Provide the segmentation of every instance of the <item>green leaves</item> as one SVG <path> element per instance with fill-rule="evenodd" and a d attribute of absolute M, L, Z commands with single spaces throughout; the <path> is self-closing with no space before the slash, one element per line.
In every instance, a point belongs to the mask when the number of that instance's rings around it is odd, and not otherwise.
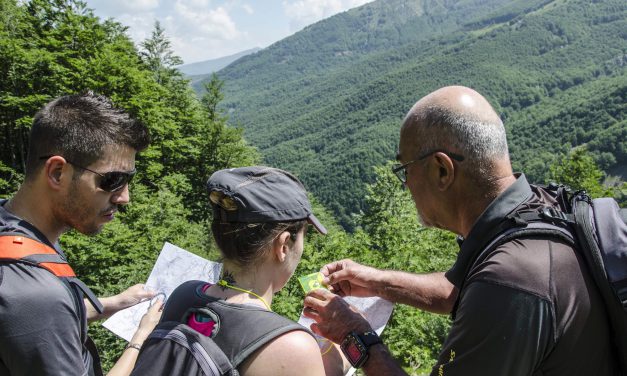
<path fill-rule="evenodd" d="M 592 198 L 605 197 L 615 197 L 620 200 L 621 193 L 619 187 L 615 188 L 607 187 L 603 185 L 605 174 L 600 170 L 592 157 L 585 147 L 579 147 L 571 150 L 568 154 L 563 156 L 558 164 L 550 166 L 550 180 L 555 182 L 562 183 L 570 187 L 574 190 L 585 190 Z M 624 182 L 622 186 L 624 190 L 626 186 Z"/>
<path fill-rule="evenodd" d="M 147 125 L 152 136 L 151 146 L 137 157 L 138 175 L 131 188 L 131 202 L 98 236 L 89 237 L 73 232 L 64 235 L 61 241 L 76 272 L 96 293 L 106 296 L 116 294 L 132 284 L 145 281 L 164 242 L 168 241 L 210 259 L 217 259 L 217 253 L 209 237 L 208 219 L 211 215 L 205 194 L 205 183 L 210 174 L 219 169 L 256 163 L 259 155 L 241 138 L 241 130 L 227 126 L 225 116 L 211 116 L 189 88 L 188 83 L 174 68 L 180 61 L 173 53 L 163 30 L 158 23 L 151 38 L 143 43 L 141 55 L 126 34 L 126 27 L 112 20 L 101 21 L 79 1 L 34 0 L 23 2 L 0 0 L 0 131 L 0 143 L 5 146 L 0 150 L 0 197 L 12 194 L 21 182 L 26 156 L 29 131 L 34 113 L 52 98 L 90 89 L 110 97 L 116 105 L 123 108 Z M 105 369 L 109 368 L 120 355 L 123 343 L 101 327 L 92 325 L 90 329 L 103 354 Z M 219 84 L 212 92 L 215 107 L 221 98 Z"/>

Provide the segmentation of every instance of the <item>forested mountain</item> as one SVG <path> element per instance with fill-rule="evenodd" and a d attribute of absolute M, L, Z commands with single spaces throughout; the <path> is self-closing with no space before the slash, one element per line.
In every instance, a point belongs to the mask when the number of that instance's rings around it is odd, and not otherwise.
<path fill-rule="evenodd" d="M 395 157 L 400 120 L 417 99 L 440 86 L 459 84 L 473 87 L 485 95 L 502 115 L 508 131 L 513 163 L 517 170 L 524 169 L 534 181 L 544 181 L 558 154 L 565 153 L 574 146 L 586 144 L 603 170 L 624 174 L 627 162 L 627 3 L 623 0 L 466 0 L 456 1 L 422 0 L 379 0 L 319 22 L 251 56 L 246 56 L 218 73 L 225 82 L 223 104 L 233 123 L 241 125 L 249 142 L 258 147 L 267 163 L 297 172 L 323 204 L 332 210 L 349 229 L 354 225 L 350 215 L 364 209 L 365 184 L 374 180 L 374 168 Z"/>
<path fill-rule="evenodd" d="M 181 65 L 176 68 L 178 70 L 190 79 L 192 86 L 204 80 L 208 80 L 210 78 L 211 74 L 227 66 L 241 57 L 254 53 L 260 50 L 260 48 L 253 48 L 231 55 L 209 60 L 193 63 Z M 197 85 L 202 88 L 202 83 Z"/>

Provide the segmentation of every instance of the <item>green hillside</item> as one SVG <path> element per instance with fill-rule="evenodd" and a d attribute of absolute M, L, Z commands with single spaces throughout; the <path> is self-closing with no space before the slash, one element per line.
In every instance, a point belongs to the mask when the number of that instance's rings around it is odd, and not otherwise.
<path fill-rule="evenodd" d="M 335 212 L 346 227 L 352 227 L 351 215 L 364 209 L 365 184 L 374 181 L 374 168 L 395 157 L 400 120 L 417 99 L 438 87 L 454 84 L 470 86 L 485 94 L 503 116 L 509 132 L 512 156 L 516 169 L 525 169 L 534 180 L 543 180 L 556 157 L 576 145 L 587 144 L 599 164 L 607 171 L 624 172 L 627 162 L 626 125 L 627 101 L 627 3 L 621 0 L 591 1 L 578 0 L 536 1 L 508 0 L 418 1 L 377 1 L 322 21 L 251 56 L 246 56 L 218 73 L 225 82 L 225 106 L 233 123 L 242 125 L 247 140 L 259 148 L 267 163 L 297 172 L 323 204 Z"/>

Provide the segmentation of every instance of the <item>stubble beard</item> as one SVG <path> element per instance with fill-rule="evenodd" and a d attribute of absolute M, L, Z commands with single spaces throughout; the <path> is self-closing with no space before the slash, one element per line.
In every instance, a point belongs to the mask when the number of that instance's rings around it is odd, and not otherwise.
<path fill-rule="evenodd" d="M 96 220 L 100 218 L 100 212 L 97 217 L 94 213 L 90 212 L 91 205 L 88 204 L 89 200 L 84 197 L 81 193 L 78 186 L 78 181 L 73 182 L 67 195 L 66 195 L 62 204 L 62 214 L 61 216 L 66 225 L 85 235 L 91 236 L 100 233 L 104 226 L 104 222 L 99 224 Z"/>

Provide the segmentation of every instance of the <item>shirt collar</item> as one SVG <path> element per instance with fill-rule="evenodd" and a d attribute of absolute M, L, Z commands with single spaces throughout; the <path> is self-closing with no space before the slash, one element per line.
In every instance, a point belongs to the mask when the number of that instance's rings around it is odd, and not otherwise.
<path fill-rule="evenodd" d="M 446 275 L 449 280 L 454 284 L 459 287 L 464 278 L 470 263 L 475 253 L 482 250 L 476 249 L 484 242 L 491 231 L 499 226 L 503 219 L 521 205 L 533 197 L 533 192 L 524 174 L 515 174 L 516 181 L 511 185 L 494 200 L 488 206 L 477 219 L 468 235 L 465 239 L 459 239 L 460 250 L 456 262 Z"/>
<path fill-rule="evenodd" d="M 0 199 L 0 232 L 10 232 L 23 234 L 32 239 L 40 242 L 55 249 L 60 255 L 65 256 L 58 242 L 52 245 L 45 235 L 33 225 L 27 221 L 6 210 L 5 205 L 8 201 L 7 199 Z"/>

